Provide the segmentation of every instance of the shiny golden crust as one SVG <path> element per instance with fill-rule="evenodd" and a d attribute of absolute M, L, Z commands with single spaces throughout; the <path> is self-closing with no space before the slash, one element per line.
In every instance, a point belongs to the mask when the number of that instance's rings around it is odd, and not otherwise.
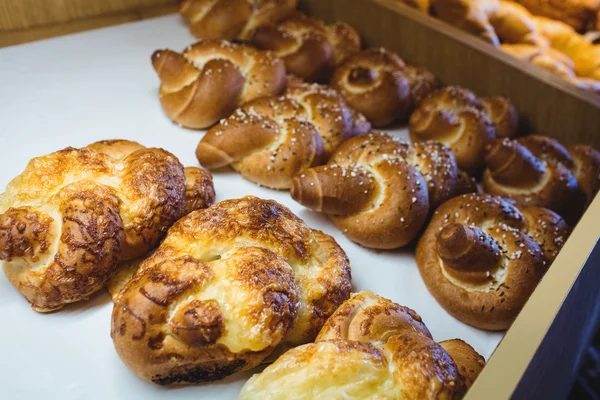
<path fill-rule="evenodd" d="M 102 141 L 80 149 L 69 148 L 31 160 L 23 173 L 12 180 L 0 198 L 0 255 L 5 273 L 12 283 L 38 311 L 49 311 L 61 308 L 65 304 L 84 299 L 101 288 L 113 272 L 118 261 L 138 257 L 156 245 L 166 231 L 183 213 L 185 181 L 183 168 L 175 156 L 161 149 L 148 149 L 134 142 L 122 141 Z"/>
<path fill-rule="evenodd" d="M 361 47 L 360 38 L 356 30 L 347 24 L 341 23 L 326 25 L 320 20 L 297 13 L 275 25 L 264 26 L 257 29 L 250 42 L 259 49 L 272 51 L 285 62 L 287 72 L 310 81 L 329 79 L 334 67 L 352 55 L 359 52 Z"/>
<path fill-rule="evenodd" d="M 596 14 L 600 12 L 600 1 L 596 0 L 514 0 L 529 10 L 532 14 L 549 18 L 561 21 L 569 25 L 578 31 L 582 31 L 591 26 L 596 18 Z"/>
<path fill-rule="evenodd" d="M 273 201 L 262 200 L 254 197 L 245 198 L 225 201 L 204 210 L 193 212 L 176 223 L 155 253 L 142 263 L 139 270 L 115 300 L 111 332 L 117 352 L 132 371 L 146 380 L 161 384 L 192 383 L 220 379 L 236 371 L 252 368 L 267 358 L 278 346 L 297 345 L 314 339 L 326 319 L 349 295 L 351 289 L 348 259 L 332 237 L 312 230 L 286 208 Z"/>
<path fill-rule="evenodd" d="M 248 40 L 259 26 L 275 23 L 293 13 L 297 5 L 297 0 L 182 0 L 180 8 L 180 12 L 187 21 L 193 35 L 202 39 L 225 39 L 230 40 L 236 38 Z"/>
<path fill-rule="evenodd" d="M 185 185 L 184 204 L 184 216 L 196 210 L 207 208 L 214 204 L 215 200 L 215 193 L 212 174 L 200 168 L 194 167 L 185 167 L 184 172 L 186 181 Z"/>
<path fill-rule="evenodd" d="M 440 141 L 452 149 L 459 167 L 470 173 L 475 173 L 484 165 L 484 147 L 498 135 L 516 136 L 516 113 L 508 101 L 500 97 L 486 98 L 484 102 L 473 93 L 464 88 L 448 86 L 431 93 L 424 99 L 411 116 L 409 121 L 410 137 L 413 142 L 432 140 Z"/>
<path fill-rule="evenodd" d="M 489 14 L 489 21 L 498 36 L 503 43 L 518 43 L 529 44 L 537 46 L 548 46 L 547 40 L 538 32 L 532 16 L 524 7 L 511 1 L 498 0 L 497 10 Z"/>
<path fill-rule="evenodd" d="M 477 36 L 496 47 L 500 44 L 500 40 L 494 28 L 490 22 L 489 16 L 497 12 L 500 6 L 497 0 L 431 0 L 431 4 L 434 15 L 438 18 L 454 26 Z"/>
<path fill-rule="evenodd" d="M 462 398 L 466 390 L 484 366 L 483 359 L 467 344 L 458 340 L 444 342 L 440 345 L 433 341 L 429 332 L 415 312 L 369 292 L 362 292 L 355 295 L 338 309 L 328 321 L 315 342 L 290 350 L 260 374 L 253 376 L 245 385 L 240 394 L 240 399 L 285 399 L 293 392 L 298 399 L 324 398 L 369 399 L 381 398 L 394 399 Z M 444 344 L 458 357 L 455 361 L 444 349 Z"/>
<path fill-rule="evenodd" d="M 247 179 L 264 186 L 279 189 L 289 189 L 295 174 L 312 166 L 322 164 L 339 144 L 353 136 L 368 133 L 370 126 L 363 116 L 349 108 L 342 97 L 333 90 L 321 85 L 298 84 L 279 97 L 272 96 L 259 98 L 246 104 L 207 132 L 198 145 L 196 155 L 200 163 L 209 169 L 218 168 L 229 165 Z"/>
<path fill-rule="evenodd" d="M 404 71 L 405 63 L 395 54 L 382 48 L 366 50 L 349 58 L 335 70 L 330 82 L 331 87 L 339 91 L 351 107 L 363 114 L 374 126 L 379 127 L 388 125 L 395 121 L 406 117 L 411 107 L 411 88 L 409 79 Z"/>
<path fill-rule="evenodd" d="M 471 194 L 453 198 L 439 207 L 417 245 L 416 257 L 420 272 L 429 290 L 439 303 L 452 315 L 463 322 L 482 329 L 495 330 L 507 329 L 519 312 L 553 260 L 554 256 L 569 232 L 559 216 L 547 210 L 520 210 L 504 199 L 486 194 Z M 537 241 L 545 243 L 543 249 Z"/>
<path fill-rule="evenodd" d="M 285 67 L 282 61 L 269 52 L 260 51 L 247 46 L 222 41 L 204 40 L 187 47 L 181 54 L 170 50 L 156 50 L 152 56 L 152 64 L 161 82 L 159 93 L 160 100 L 165 113 L 176 123 L 185 127 L 199 129 L 209 127 L 222 118 L 226 117 L 239 105 L 264 95 L 277 95 L 285 89 L 286 82 Z"/>
<path fill-rule="evenodd" d="M 396 0 L 398 1 L 409 6 L 417 9 L 422 12 L 427 13 L 429 13 L 430 9 L 430 0 Z"/>
<path fill-rule="evenodd" d="M 547 163 L 536 157 L 524 146 L 517 141 L 506 139 L 498 139 L 487 146 L 486 153 L 486 166 L 482 179 L 484 191 L 491 194 L 505 196 L 512 198 L 520 205 L 528 207 L 538 206 L 551 209 L 563 215 L 572 204 L 577 195 L 577 181 L 571 172 L 561 163 Z"/>
<path fill-rule="evenodd" d="M 452 196 L 458 185 L 456 162 L 451 152 L 440 143 L 428 142 L 420 143 L 412 147 L 386 134 L 373 133 L 346 141 L 335 151 L 327 165 L 306 170 L 294 177 L 291 194 L 296 201 L 313 210 L 326 213 L 332 222 L 350 239 L 366 247 L 384 249 L 392 249 L 407 245 L 416 237 L 433 207 Z"/>
<path fill-rule="evenodd" d="M 567 145 L 566 148 L 572 156 L 574 165 L 572 170 L 579 184 L 579 188 L 585 195 L 587 204 L 589 205 L 596 195 L 600 187 L 600 152 L 586 145 L 576 144 L 574 145 Z"/>
<path fill-rule="evenodd" d="M 526 61 L 545 69 L 554 74 L 563 78 L 570 79 L 575 79 L 575 74 L 573 70 L 574 64 L 570 58 L 561 53 L 550 48 L 546 48 L 542 47 L 524 44 L 504 44 L 499 47 L 504 51 L 519 59 Z"/>

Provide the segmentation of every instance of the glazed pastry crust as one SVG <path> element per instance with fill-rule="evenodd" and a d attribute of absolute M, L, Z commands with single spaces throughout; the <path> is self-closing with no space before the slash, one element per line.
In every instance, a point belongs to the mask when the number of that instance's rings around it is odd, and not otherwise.
<path fill-rule="evenodd" d="M 70 148 L 32 159 L 23 173 L 12 180 L 0 198 L 0 256 L 3 261 L 3 269 L 9 280 L 26 298 L 36 311 L 51 311 L 60 308 L 66 304 L 84 299 L 102 287 L 113 272 L 118 261 L 138 257 L 156 245 L 168 229 L 184 212 L 185 177 L 183 167 L 175 156 L 162 149 L 149 149 L 130 141 L 102 141 L 80 149 Z"/>
<path fill-rule="evenodd" d="M 273 201 L 262 200 L 254 197 L 224 201 L 205 210 L 193 212 L 176 223 L 155 253 L 142 263 L 139 270 L 116 298 L 113 313 L 111 333 L 119 356 L 135 374 L 146 380 L 161 384 L 204 382 L 223 378 L 236 371 L 252 368 L 262 362 L 279 346 L 297 345 L 313 340 L 327 318 L 350 294 L 350 269 L 347 257 L 331 236 L 310 229 L 286 208 Z"/>
<path fill-rule="evenodd" d="M 415 312 L 369 292 L 360 292 L 344 303 L 329 319 L 314 343 L 301 346 L 287 352 L 261 373 L 252 377 L 242 389 L 239 399 L 309 399 L 325 397 L 355 399 L 389 399 L 460 398 L 484 366 L 484 360 L 467 344 L 459 340 L 435 343 L 421 319 Z"/>

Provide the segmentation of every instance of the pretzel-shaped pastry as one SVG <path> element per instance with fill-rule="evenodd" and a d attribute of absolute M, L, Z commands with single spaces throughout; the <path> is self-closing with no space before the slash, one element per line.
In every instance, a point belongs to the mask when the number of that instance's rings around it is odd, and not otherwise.
<path fill-rule="evenodd" d="M 329 318 L 314 343 L 304 345 L 288 351 L 261 373 L 254 376 L 243 386 L 239 400 L 262 399 L 285 399 L 289 393 L 294 393 L 298 399 L 328 398 L 363 399 L 395 399 L 399 398 L 422 399 L 457 399 L 462 397 L 484 367 L 485 361 L 471 346 L 458 339 L 436 343 L 422 321 L 421 317 L 412 310 L 369 292 L 360 292 L 349 299 Z"/>
<path fill-rule="evenodd" d="M 241 199 L 223 201 L 207 209 L 188 214 L 173 226 L 159 248 L 143 262 L 139 270 L 116 298 L 112 318 L 111 334 L 119 356 L 135 374 L 146 380 L 161 384 L 206 382 L 223 378 L 237 371 L 250 369 L 264 361 L 278 347 L 301 344 L 313 340 L 326 320 L 350 294 L 350 269 L 347 257 L 332 237 L 308 227 L 285 207 L 275 202 L 248 196 Z"/>
<path fill-rule="evenodd" d="M 202 196 L 205 205 L 214 201 L 214 191 L 209 173 L 187 170 L 190 180 L 187 184 L 184 169 L 176 157 L 162 149 L 148 149 L 134 142 L 120 140 L 99 142 L 80 149 L 69 148 L 32 159 L 23 173 L 12 180 L 0 198 L 0 257 L 6 277 L 25 297 L 36 311 L 46 312 L 61 308 L 66 304 L 85 299 L 102 287 L 114 271 L 118 261 L 138 257 L 156 245 L 166 231 L 183 213 L 184 209 L 202 206 L 202 201 L 191 198 L 184 204 L 186 186 L 199 189 L 187 192 L 191 196 Z"/>
<path fill-rule="evenodd" d="M 287 72 L 306 80 L 313 81 L 329 78 L 334 68 L 350 56 L 360 51 L 361 44 L 358 32 L 348 24 L 341 22 L 325 26 L 324 22 L 298 13 L 292 16 L 275 25 L 264 26 L 257 29 L 250 42 L 259 49 L 271 50 L 285 62 Z"/>
<path fill-rule="evenodd" d="M 361 113 L 376 127 L 386 126 L 397 120 L 405 119 L 412 108 L 416 107 L 425 95 L 437 87 L 437 83 L 434 76 L 429 72 L 415 67 L 407 66 L 398 55 L 382 48 L 366 50 L 350 57 L 336 69 L 331 79 L 330 85 L 342 94 L 350 106 Z"/>
<path fill-rule="evenodd" d="M 236 38 L 247 40 L 258 27 L 274 23 L 293 13 L 297 6 L 297 0 L 183 0 L 180 7 L 180 12 L 188 21 L 192 34 L 198 38 L 207 39 L 225 39 L 230 40 Z"/>
<path fill-rule="evenodd" d="M 416 142 L 428 140 L 437 140 L 450 147 L 455 155 L 459 167 L 470 173 L 475 173 L 483 166 L 485 146 L 497 137 L 516 137 L 518 122 L 518 115 L 513 106 L 505 99 L 501 97 L 491 97 L 480 99 L 472 92 L 460 87 L 448 86 L 431 93 L 425 98 L 411 116 L 409 123 L 411 141 Z"/>
<path fill-rule="evenodd" d="M 264 186 L 280 189 L 290 189 L 292 182 L 292 177 L 298 172 L 315 165 L 319 165 L 327 159 L 338 145 L 349 138 L 366 133 L 370 130 L 370 126 L 366 120 L 347 106 L 344 100 L 337 92 L 324 86 L 302 84 L 290 89 L 281 97 L 262 97 L 246 104 L 239 109 L 229 118 L 222 121 L 207 132 L 198 145 L 196 155 L 200 163 L 207 168 L 212 169 L 230 165 L 246 179 Z"/>
<path fill-rule="evenodd" d="M 481 329 L 496 330 L 507 329 L 519 312 L 556 256 L 570 232 L 564 220 L 552 211 L 542 208 L 518 208 L 505 199 L 487 194 L 469 194 L 454 198 L 441 205 L 435 212 L 431 221 L 417 245 L 416 258 L 420 272 L 429 290 L 446 311 L 463 322 Z"/>
<path fill-rule="evenodd" d="M 228 115 L 241 104 L 264 95 L 277 95 L 286 88 L 285 66 L 282 61 L 269 52 L 260 51 L 247 46 L 220 41 L 203 40 L 188 47 L 180 54 L 170 50 L 156 50 L 152 56 L 152 63 L 161 81 L 159 93 L 162 106 L 167 115 L 176 123 L 189 128 L 207 128 Z"/>
<path fill-rule="evenodd" d="M 535 156 L 524 146 L 515 140 L 505 139 L 498 139 L 487 146 L 485 158 L 486 164 L 482 179 L 484 191 L 488 193 L 510 197 L 523 206 L 537 206 L 551 209 L 561 214 L 570 206 L 576 195 L 577 189 L 577 181 L 567 167 L 561 163 L 547 163 Z"/>
<path fill-rule="evenodd" d="M 405 246 L 414 239 L 422 227 L 430 211 L 438 204 L 453 196 L 458 186 L 458 179 L 455 159 L 448 148 L 436 142 L 419 143 L 412 147 L 386 134 L 372 133 L 346 141 L 335 152 L 327 165 L 309 169 L 300 173 L 294 178 L 291 195 L 296 201 L 313 210 L 326 213 L 332 222 L 350 239 L 366 247 L 384 249 L 390 249 Z"/>

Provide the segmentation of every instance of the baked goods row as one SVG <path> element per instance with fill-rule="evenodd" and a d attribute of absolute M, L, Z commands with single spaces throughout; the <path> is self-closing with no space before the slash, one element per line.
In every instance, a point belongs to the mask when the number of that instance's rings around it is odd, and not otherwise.
<path fill-rule="evenodd" d="M 67 149 L 31 160 L 25 171 L 11 182 L 0 198 L 0 255 L 7 278 L 38 311 L 50 311 L 84 299 L 108 283 L 115 300 L 110 330 L 119 356 L 136 375 L 159 384 L 194 383 L 215 380 L 278 358 L 276 362 L 246 384 L 240 398 L 287 398 L 292 387 L 307 398 L 343 394 L 350 397 L 461 397 L 483 367 L 485 361 L 468 345 L 458 340 L 435 343 L 417 313 L 369 292 L 351 295 L 351 272 L 348 258 L 333 237 L 310 228 L 281 204 L 252 197 L 216 203 L 211 175 L 200 168 L 184 168 L 173 154 L 126 141 L 104 141 L 79 149 Z M 351 239 L 368 247 L 394 248 L 417 242 L 417 263 L 427 287 L 445 309 L 460 320 L 485 329 L 507 329 L 551 263 L 570 231 L 558 214 L 538 206 L 549 204 L 561 212 L 550 182 L 566 182 L 565 197 L 571 192 L 593 198 L 597 152 L 581 147 L 595 165 L 547 138 L 526 137 L 513 142 L 519 124 L 515 109 L 503 98 L 480 99 L 462 88 L 440 88 L 430 73 L 406 65 L 397 55 L 380 49 L 352 54 L 334 70 L 328 62 L 313 78 L 339 74 L 337 90 L 285 77 L 290 62 L 244 45 L 202 40 L 182 54 L 160 50 L 152 58 L 161 79 L 161 101 L 168 115 L 185 125 L 217 123 L 200 142 L 196 154 L 203 165 L 212 168 L 230 165 L 254 183 L 291 190 L 292 199 L 325 214 Z M 372 132 L 370 127 L 410 119 L 412 146 L 384 133 Z M 479 193 L 468 173 L 478 176 L 485 167 L 484 185 L 513 199 Z"/>

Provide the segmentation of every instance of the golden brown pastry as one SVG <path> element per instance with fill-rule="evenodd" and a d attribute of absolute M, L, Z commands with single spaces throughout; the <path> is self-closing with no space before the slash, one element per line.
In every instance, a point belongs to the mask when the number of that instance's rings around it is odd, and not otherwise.
<path fill-rule="evenodd" d="M 341 93 L 351 107 L 362 113 L 374 126 L 379 127 L 388 125 L 395 121 L 407 118 L 408 114 L 420 101 L 427 93 L 438 86 L 432 73 L 413 67 L 408 67 L 398 55 L 382 48 L 366 50 L 351 57 L 335 70 L 330 83 L 332 87 Z"/>
<path fill-rule="evenodd" d="M 498 0 L 498 9 L 489 15 L 489 20 L 500 40 L 504 43 L 514 43 L 529 44 L 537 46 L 547 46 L 549 41 L 537 31 L 532 15 L 522 6 L 511 1 Z"/>
<path fill-rule="evenodd" d="M 363 116 L 353 111 L 336 91 L 321 85 L 313 84 L 302 84 L 290 89 L 282 96 L 263 97 L 247 103 L 239 109 L 229 118 L 222 121 L 207 132 L 198 145 L 196 155 L 200 163 L 207 168 L 212 169 L 230 165 L 246 179 L 264 186 L 279 189 L 290 189 L 292 182 L 292 177 L 298 172 L 310 167 L 324 163 L 339 144 L 353 136 L 367 133 L 370 129 L 370 125 Z"/>
<path fill-rule="evenodd" d="M 598 183 L 600 182 L 600 152 L 587 145 L 578 144 L 563 146 L 557 141 L 549 137 L 537 135 L 531 135 L 517 139 L 518 142 L 527 148 L 533 155 L 550 164 L 561 164 L 572 172 L 577 181 L 577 193 L 574 199 L 572 198 L 565 210 L 566 214 L 564 216 L 570 224 L 575 225 L 589 204 L 593 199 L 597 192 Z"/>
<path fill-rule="evenodd" d="M 225 39 L 230 40 L 236 38 L 247 40 L 258 27 L 274 23 L 293 13 L 297 5 L 298 0 L 182 0 L 180 8 L 180 12 L 189 24 L 192 34 L 198 38 L 205 39 Z"/>
<path fill-rule="evenodd" d="M 431 0 L 433 14 L 438 18 L 454 26 L 477 36 L 496 47 L 500 44 L 500 40 L 489 20 L 489 16 L 497 12 L 500 6 L 498 0 Z"/>
<path fill-rule="evenodd" d="M 327 26 L 322 21 L 297 13 L 275 25 L 264 26 L 257 29 L 251 40 L 251 44 L 262 50 L 271 50 L 285 62 L 287 72 L 309 81 L 328 79 L 336 66 L 340 64 L 350 56 L 359 52 L 361 47 L 360 37 L 357 31 L 349 25 L 343 22 L 338 22 Z"/>
<path fill-rule="evenodd" d="M 524 44 L 503 44 L 500 48 L 504 51 L 520 59 L 531 63 L 547 70 L 558 76 L 565 78 L 575 78 L 575 74 L 573 70 L 574 64 L 572 60 L 563 54 L 551 48 L 547 48 Z"/>
<path fill-rule="evenodd" d="M 458 180 L 456 164 L 453 154 L 448 148 L 436 142 L 417 143 L 412 147 L 386 134 L 372 133 L 346 141 L 335 151 L 327 165 L 306 170 L 294 177 L 291 195 L 294 200 L 313 210 L 325 213 L 334 224 L 350 239 L 366 247 L 381 249 L 392 249 L 407 245 L 416 237 L 425 222 L 430 210 L 453 195 L 458 187 Z"/>
<path fill-rule="evenodd" d="M 513 137 L 517 135 L 518 119 L 518 114 L 509 101 L 501 97 L 492 97 L 480 99 L 472 92 L 464 88 L 449 86 L 430 93 L 422 102 L 412 114 L 409 121 L 410 137 L 413 142 L 432 140 L 437 140 L 450 147 L 455 155 L 459 167 L 470 173 L 476 172 L 483 166 L 484 150 L 485 146 L 497 137 Z"/>
<path fill-rule="evenodd" d="M 314 340 L 325 321 L 350 294 L 350 269 L 347 257 L 332 237 L 308 227 L 285 207 L 275 202 L 254 197 L 245 197 L 241 199 L 223 201 L 207 209 L 194 212 L 179 220 L 171 229 L 159 248 L 146 260 L 116 298 L 112 318 L 111 334 L 116 349 L 123 362 L 139 377 L 158 384 L 195 383 L 221 379 L 237 371 L 250 369 L 262 362 L 278 347 L 302 344 Z"/>
<path fill-rule="evenodd" d="M 567 238 L 570 232 L 564 220 L 550 210 L 537 208 L 518 208 L 503 198 L 485 194 L 469 194 L 454 198 L 441 205 L 435 212 L 431 221 L 417 245 L 416 258 L 420 272 L 428 289 L 444 309 L 461 321 L 481 329 L 494 330 L 507 329 L 518 314 Z"/>
<path fill-rule="evenodd" d="M 401 306 L 370 292 L 359 292 L 344 303 L 328 320 L 314 343 L 303 345 L 287 352 L 261 373 L 253 376 L 243 387 L 238 400 L 263 399 L 286 399 L 293 393 L 295 399 L 338 398 L 361 400 L 370 399 L 460 399 L 484 367 L 485 361 L 471 346 L 458 339 L 435 343 L 419 315 L 409 308 Z"/>
<path fill-rule="evenodd" d="M 228 115 L 241 104 L 264 95 L 277 95 L 285 89 L 286 76 L 284 63 L 269 52 L 260 51 L 247 46 L 221 41 L 204 40 L 187 47 L 181 54 L 170 50 L 156 50 L 152 56 L 152 63 L 161 81 L 159 96 L 164 112 L 176 123 L 184 127 L 198 129 L 207 128 Z"/>
<path fill-rule="evenodd" d="M 554 49 L 559 51 L 574 61 L 574 71 L 578 77 L 600 80 L 600 46 L 594 44 L 583 36 L 574 31 L 570 26 L 560 22 L 541 17 L 535 17 L 534 21 L 539 32 L 550 41 L 550 46 Z"/>
<path fill-rule="evenodd" d="M 499 139 L 487 145 L 485 158 L 486 166 L 482 179 L 484 191 L 492 194 L 510 197 L 523 206 L 534 206 L 548 208 L 562 215 L 572 205 L 577 193 L 577 181 L 569 169 L 561 163 L 548 163 L 532 154 L 527 148 L 515 140 L 505 139 Z"/>
<path fill-rule="evenodd" d="M 582 31 L 590 27 L 594 23 L 597 13 L 600 12 L 600 0 L 513 0 L 524 6 L 534 15 L 545 17 L 563 22 L 569 25 L 577 31 Z"/>
<path fill-rule="evenodd" d="M 60 309 L 66 304 L 85 299 L 104 285 L 115 269 L 118 262 L 140 256 L 155 246 L 167 230 L 184 212 L 187 182 L 183 167 L 177 158 L 165 150 L 146 148 L 134 142 L 117 140 L 99 142 L 80 149 L 70 148 L 32 159 L 23 173 L 12 180 L 0 198 L 0 257 L 6 277 L 25 297 L 36 311 L 45 312 Z M 202 196 L 207 204 L 215 197 L 212 182 L 207 175 L 195 195 Z M 199 205 L 202 201 L 190 198 L 190 204 Z"/>

